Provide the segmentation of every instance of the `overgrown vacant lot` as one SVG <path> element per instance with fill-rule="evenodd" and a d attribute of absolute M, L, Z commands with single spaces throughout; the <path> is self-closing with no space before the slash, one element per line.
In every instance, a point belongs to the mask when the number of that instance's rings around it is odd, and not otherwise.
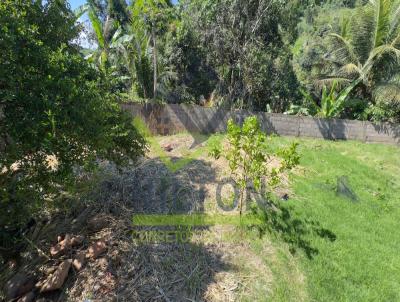
<path fill-rule="evenodd" d="M 270 230 L 260 239 L 255 232 L 245 232 L 251 251 L 268 269 L 270 283 L 267 298 L 262 291 L 257 295 L 257 288 L 252 289 L 257 301 L 400 301 L 400 256 L 398 250 L 400 243 L 400 237 L 398 231 L 400 224 L 400 155 L 399 147 L 348 141 L 336 142 L 306 139 L 297 139 L 300 144 L 299 151 L 301 155 L 300 167 L 289 176 L 288 187 L 283 189 L 289 194 L 289 200 L 278 200 L 279 209 L 276 215 L 271 215 Z M 153 139 L 151 156 L 161 158 L 171 169 L 186 169 L 192 159 L 192 164 L 202 160 L 211 162 L 212 171 L 221 171 L 221 166 L 207 157 L 208 147 L 224 137 L 220 136 L 196 137 L 197 143 L 193 144 L 191 136 L 182 134 L 168 137 L 160 137 Z M 349 185 L 357 196 L 357 201 L 336 195 L 337 179 L 342 176 L 347 176 Z M 273 137 L 270 144 L 273 149 L 287 144 L 295 138 Z M 211 179 L 210 171 L 197 170 L 196 179 Z M 160 151 L 167 143 L 174 149 L 170 153 Z M 213 187 L 206 187 L 212 195 L 204 198 L 212 204 Z M 247 261 L 258 261 L 256 258 Z"/>
<path fill-rule="evenodd" d="M 338 142 L 276 137 L 268 138 L 260 129 L 293 130 L 296 126 L 300 137 L 318 130 L 331 137 L 359 137 L 358 125 L 363 125 L 365 140 L 389 141 L 400 136 L 400 0 L 331 0 L 327 1 L 237 0 L 0 0 L 0 301 L 86 301 L 194 302 L 229 301 L 363 301 L 400 301 L 400 209 L 400 146 L 367 145 L 355 142 Z M 153 137 L 146 126 L 163 134 L 174 128 L 200 131 L 223 126 L 227 133 L 205 136 L 185 133 L 171 136 Z M 286 120 L 278 115 L 294 115 Z M 273 113 L 267 120 L 263 112 Z"/>
<path fill-rule="evenodd" d="M 95 259 L 88 259 L 81 271 L 73 268 L 61 290 L 39 295 L 52 301 L 116 301 L 241 301 L 400 301 L 400 256 L 398 250 L 400 243 L 398 231 L 400 224 L 400 152 L 397 146 L 371 145 L 355 142 L 339 142 L 279 137 L 273 137 L 268 142 L 268 148 L 279 149 L 295 140 L 299 141 L 300 165 L 289 174 L 284 175 L 282 184 L 268 196 L 269 204 L 264 223 L 255 227 L 237 227 L 230 225 L 215 225 L 194 230 L 187 243 L 160 243 L 137 242 L 132 234 L 132 218 L 138 213 L 190 213 L 194 211 L 212 213 L 220 211 L 216 201 L 220 197 L 220 201 L 229 207 L 232 202 L 228 163 L 225 159 L 212 159 L 208 154 L 215 144 L 226 144 L 224 135 L 207 136 L 180 134 L 172 136 L 148 137 L 150 149 L 137 165 L 119 171 L 107 162 L 94 176 L 87 178 L 85 173 L 73 196 L 62 201 L 66 208 L 51 212 L 45 222 L 40 222 L 26 236 L 32 240 L 21 258 L 19 271 L 35 274 L 37 280 L 43 280 L 61 259 L 45 257 L 60 234 L 78 234 L 84 237 L 83 243 L 60 257 L 67 260 L 79 252 L 84 252 L 93 241 L 104 240 L 107 249 Z M 337 179 L 347 176 L 349 188 L 355 193 L 357 200 L 337 195 Z M 16 272 L 6 268 L 0 275 L 0 283 L 5 282 Z M 249 197 L 266 201 L 253 193 Z"/>

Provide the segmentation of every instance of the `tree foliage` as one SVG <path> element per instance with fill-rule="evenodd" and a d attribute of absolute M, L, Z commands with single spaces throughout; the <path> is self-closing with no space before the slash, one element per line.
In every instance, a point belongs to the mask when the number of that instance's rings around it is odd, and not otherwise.
<path fill-rule="evenodd" d="M 83 58 L 79 52 L 79 47 L 72 42 L 78 35 L 79 29 L 75 24 L 76 19 L 65 1 L 60 0 L 38 1 L 21 1 L 8 0 L 0 2 L 0 100 L 0 178 L 1 226 L 25 221 L 43 205 L 43 201 L 63 189 L 68 182 L 73 180 L 73 168 L 96 163 L 97 159 L 107 159 L 120 163 L 136 158 L 144 153 L 145 142 L 133 126 L 130 119 L 121 110 L 119 106 L 104 87 L 104 79 Z"/>
<path fill-rule="evenodd" d="M 195 41 L 194 45 L 202 45 L 185 51 L 192 52 L 195 56 L 200 58 L 205 56 L 205 62 L 196 67 L 211 67 L 213 72 L 208 71 L 212 79 L 216 79 L 215 92 L 230 106 L 266 110 L 268 104 L 275 111 L 281 110 L 288 105 L 289 101 L 296 93 L 296 79 L 291 71 L 290 60 L 291 56 L 288 44 L 290 40 L 287 34 L 294 28 L 286 28 L 292 20 L 286 15 L 288 11 L 284 1 L 267 0 L 257 1 L 229 1 L 225 0 L 211 1 L 202 1 L 192 0 L 181 3 L 182 32 L 189 38 Z"/>
<path fill-rule="evenodd" d="M 331 90 L 332 84 L 336 82 L 334 94 L 346 94 L 345 102 L 335 109 L 334 117 L 399 121 L 400 117 L 398 78 L 399 61 L 396 43 L 399 26 L 398 21 L 398 1 L 384 0 L 379 1 L 355 0 L 296 0 L 292 1 L 274 0 L 182 0 L 176 6 L 165 0 L 143 0 L 133 1 L 127 6 L 119 5 L 119 0 L 90 0 L 92 27 L 99 46 L 93 53 L 110 84 L 110 89 L 131 100 L 153 99 L 159 101 L 179 103 L 186 102 L 209 106 L 220 106 L 277 112 L 293 112 L 305 109 L 310 103 L 301 91 L 306 91 L 319 108 L 325 107 L 327 98 L 323 98 L 323 91 Z"/>
<path fill-rule="evenodd" d="M 87 10 L 92 29 L 92 36 L 96 39 L 97 49 L 90 50 L 90 55 L 86 57 L 90 62 L 95 63 L 96 68 L 103 73 L 109 84 L 109 89 L 121 96 L 133 99 L 155 99 L 159 93 L 162 99 L 165 95 L 165 88 L 173 74 L 165 64 L 163 58 L 165 39 L 172 13 L 172 4 L 166 0 L 136 0 L 129 5 L 118 5 L 118 1 L 109 1 L 107 6 L 105 1 L 91 1 L 76 10 L 77 17 Z"/>

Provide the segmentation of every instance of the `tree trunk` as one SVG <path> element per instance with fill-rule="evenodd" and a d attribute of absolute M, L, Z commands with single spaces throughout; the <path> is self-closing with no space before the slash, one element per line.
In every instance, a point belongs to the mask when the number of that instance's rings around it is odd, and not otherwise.
<path fill-rule="evenodd" d="M 156 41 L 155 26 L 153 22 L 152 31 L 153 49 L 153 71 L 154 69 L 153 78 L 153 98 L 155 101 L 157 94 L 157 45 Z"/>

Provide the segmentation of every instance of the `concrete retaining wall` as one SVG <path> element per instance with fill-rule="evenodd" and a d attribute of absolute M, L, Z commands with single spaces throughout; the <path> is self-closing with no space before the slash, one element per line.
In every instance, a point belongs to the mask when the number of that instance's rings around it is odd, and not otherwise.
<path fill-rule="evenodd" d="M 206 108 L 194 105 L 183 105 L 173 104 L 163 105 L 148 103 L 143 105 L 139 104 L 123 104 L 122 107 L 132 115 L 142 118 L 147 124 L 149 128 L 153 133 L 162 135 L 173 134 L 185 131 L 209 134 L 210 133 L 225 132 L 227 122 L 231 117 L 238 123 L 242 123 L 246 117 L 253 115 L 257 115 L 264 131 L 270 134 L 274 133 L 279 135 L 344 140 L 353 140 L 400 145 L 400 125 L 390 124 L 387 123 L 375 124 L 368 122 L 350 120 L 330 119 L 320 119 L 308 117 L 291 116 L 280 114 L 272 114 L 261 112 L 253 112 L 245 110 L 236 110 L 232 111 L 215 108 Z"/>

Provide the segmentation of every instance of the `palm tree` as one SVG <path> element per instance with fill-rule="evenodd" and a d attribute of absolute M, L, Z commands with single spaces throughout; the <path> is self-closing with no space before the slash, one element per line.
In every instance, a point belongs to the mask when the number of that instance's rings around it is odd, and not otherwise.
<path fill-rule="evenodd" d="M 108 73 L 110 56 L 110 46 L 115 40 L 118 34 L 117 29 L 122 26 L 124 26 L 129 18 L 126 2 L 123 0 L 109 0 L 104 3 L 97 0 L 88 0 L 88 3 L 81 6 L 76 9 L 75 12 L 76 17 L 78 18 L 87 12 L 94 34 L 96 40 L 97 48 L 86 58 L 90 61 L 95 63 L 98 68 L 106 74 Z"/>
<path fill-rule="evenodd" d="M 384 99 L 391 102 L 400 102 L 400 2 L 396 0 L 371 0 L 365 5 L 356 9 L 351 19 L 343 23 L 341 33 L 330 33 L 327 40 L 329 52 L 324 57 L 330 68 L 331 72 L 317 80 L 317 86 L 321 87 L 325 85 L 332 86 L 333 81 L 347 86 L 347 90 L 351 91 L 358 85 L 368 96 L 372 96 L 375 100 Z"/>
<path fill-rule="evenodd" d="M 143 31 L 143 28 L 147 29 L 151 38 L 152 45 L 153 69 L 153 96 L 154 100 L 157 96 L 158 86 L 158 52 L 157 37 L 158 23 L 169 14 L 166 14 L 167 10 L 171 5 L 170 1 L 166 0 L 135 0 L 132 6 L 132 15 L 131 26 L 134 31 Z"/>
<path fill-rule="evenodd" d="M 166 95 L 171 81 L 176 79 L 176 74 L 170 68 L 159 62 L 154 67 L 154 51 L 151 45 L 151 41 L 152 37 L 148 33 L 143 27 L 135 27 L 134 24 L 127 29 L 127 33 L 123 34 L 121 29 L 118 30 L 110 47 L 117 52 L 113 59 L 113 63 L 117 66 L 123 66 L 128 75 L 123 75 L 119 78 L 125 80 L 130 88 L 130 96 L 148 99 L 154 97 L 154 88 L 162 96 Z M 155 76 L 152 68 L 157 68 L 157 72 Z M 154 86 L 154 76 L 157 84 L 155 88 Z"/>
<path fill-rule="evenodd" d="M 128 75 L 124 77 L 128 82 L 133 96 L 137 96 L 141 98 L 148 98 L 152 97 L 152 87 L 151 89 L 152 79 L 151 70 L 152 64 L 150 46 L 150 37 L 147 36 L 143 28 L 137 28 L 134 30 L 129 26 L 127 34 L 122 34 L 115 39 L 111 45 L 111 48 L 116 50 L 117 54 L 115 62 L 116 65 L 125 66 Z"/>

